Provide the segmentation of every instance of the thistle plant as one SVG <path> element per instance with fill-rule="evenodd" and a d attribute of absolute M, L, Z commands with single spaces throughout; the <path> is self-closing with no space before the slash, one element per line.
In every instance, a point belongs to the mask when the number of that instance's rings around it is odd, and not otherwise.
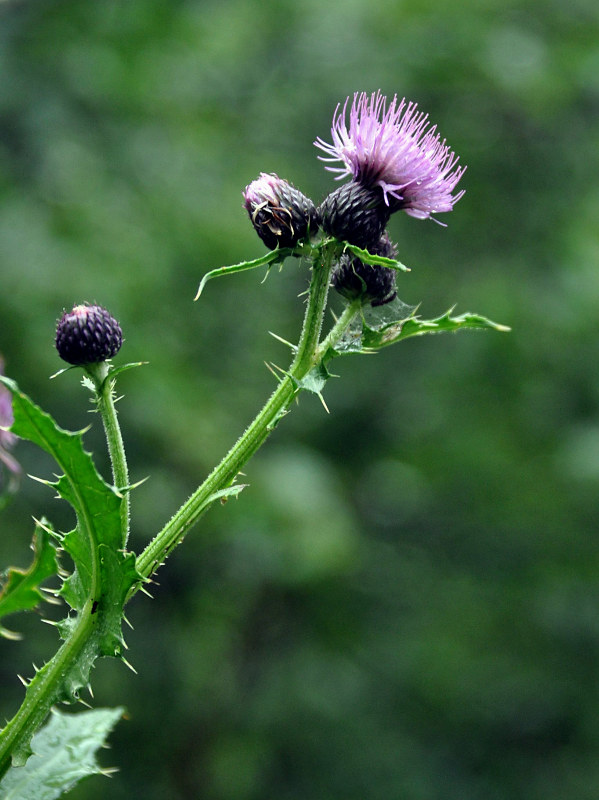
<path fill-rule="evenodd" d="M 196 301 L 213 278 L 284 263 L 289 256 L 303 261 L 310 281 L 298 342 L 292 345 L 289 368 L 274 370 L 277 386 L 255 418 L 219 463 L 139 554 L 128 548 L 130 483 L 115 403 L 115 384 L 119 373 L 138 364 L 113 364 L 123 342 L 120 326 L 106 309 L 82 302 L 63 314 L 58 324 L 55 341 L 59 356 L 73 369 L 83 370 L 83 386 L 91 392 L 104 427 L 113 472 L 109 478 L 101 477 L 83 443 L 83 434 L 66 431 L 26 396 L 12 379 L 0 376 L 0 459 L 13 477 L 20 470 L 11 453 L 18 437 L 32 441 L 55 459 L 61 474 L 55 481 L 41 479 L 75 510 L 76 527 L 68 532 L 57 531 L 46 518 L 35 522 L 32 563 L 25 569 L 8 568 L 1 578 L 0 619 L 43 605 L 48 599 L 67 606 L 67 616 L 54 624 L 62 641 L 54 657 L 24 681 L 24 702 L 0 733 L 0 796 L 5 797 L 58 797 L 90 772 L 101 772 L 94 755 L 123 711 L 121 707 L 66 713 L 60 707 L 77 702 L 90 683 L 90 670 L 98 657 L 115 657 L 127 665 L 123 627 L 127 604 L 143 591 L 169 555 L 216 501 L 240 494 L 246 487 L 237 479 L 253 454 L 261 447 L 301 392 L 316 394 L 322 401 L 332 359 L 350 354 L 370 353 L 414 336 L 473 328 L 508 329 L 476 314 L 447 312 L 426 321 L 398 298 L 397 279 L 409 271 L 397 258 L 398 250 L 386 228 L 392 214 L 401 211 L 422 221 L 452 210 L 464 193 L 455 190 L 466 169 L 416 105 L 394 97 L 390 103 L 380 92 L 358 94 L 336 107 L 329 143 L 319 138 L 314 142 L 343 183 L 317 206 L 296 187 L 273 173 L 262 173 L 243 190 L 243 203 L 252 225 L 269 252 L 257 258 L 207 272 L 200 282 Z M 344 306 L 328 330 L 323 333 L 331 286 Z M 4 626 L 0 631 L 6 637 L 16 636 Z"/>

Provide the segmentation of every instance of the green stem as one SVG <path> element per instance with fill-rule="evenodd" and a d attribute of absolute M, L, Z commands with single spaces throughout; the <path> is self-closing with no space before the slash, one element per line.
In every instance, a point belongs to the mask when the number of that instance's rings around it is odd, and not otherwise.
<path fill-rule="evenodd" d="M 166 557 L 210 505 L 216 493 L 231 486 L 242 467 L 259 448 L 301 389 L 301 382 L 340 338 L 360 308 L 360 303 L 350 304 L 336 322 L 328 336 L 319 344 L 333 261 L 337 253 L 335 244 L 319 248 L 312 266 L 312 274 L 307 306 L 299 342 L 290 368 L 253 422 L 204 482 L 163 528 L 137 559 L 137 568 L 142 577 L 149 578 Z M 99 595 L 99 563 L 94 559 L 90 597 L 79 615 L 68 637 L 56 654 L 35 676 L 28 687 L 23 705 L 0 734 L 0 778 L 9 767 L 14 754 L 15 763 L 25 763 L 28 741 L 43 722 L 51 705 L 60 700 L 61 681 L 84 651 L 98 618 L 94 613 L 93 598 Z M 113 389 L 107 365 L 101 364 L 87 370 L 93 381 L 106 433 L 116 487 L 122 490 L 128 488 L 128 473 L 122 441 L 114 404 Z M 123 508 L 123 537 L 128 529 L 128 494 L 125 490 Z M 85 519 L 80 521 L 91 532 L 91 521 Z M 139 583 L 129 596 L 140 588 Z"/>
<path fill-rule="evenodd" d="M 247 461 L 260 447 L 299 391 L 299 384 L 318 361 L 319 348 L 318 344 L 328 292 L 332 265 L 336 252 L 336 246 L 332 244 L 321 249 L 313 262 L 311 282 L 303 325 L 295 356 L 288 371 L 262 409 L 240 438 L 213 471 L 176 513 L 139 556 L 136 564 L 139 574 L 148 579 L 207 508 L 216 492 L 231 485 Z"/>
<path fill-rule="evenodd" d="M 76 624 L 68 638 L 61 646 L 52 659 L 38 671 L 28 686 L 25 699 L 18 711 L 2 730 L 0 737 L 0 779 L 11 766 L 11 761 L 14 755 L 16 767 L 23 765 L 29 753 L 28 744 L 31 738 L 43 723 L 52 705 L 61 699 L 57 691 L 64 676 L 76 661 L 84 649 L 93 630 L 96 618 L 93 614 L 93 601 L 90 597 L 81 613 L 77 618 Z"/>
<path fill-rule="evenodd" d="M 127 544 L 130 520 L 130 508 L 129 475 L 124 446 L 115 406 L 113 382 L 110 378 L 110 371 L 106 361 L 101 363 L 86 365 L 86 371 L 94 383 L 98 407 L 102 420 L 107 442 L 112 467 L 113 481 L 115 488 L 122 493 L 123 499 L 121 506 L 121 525 L 123 548 Z"/>
<path fill-rule="evenodd" d="M 356 299 L 347 305 L 342 313 L 336 321 L 329 333 L 319 346 L 318 353 L 319 358 L 324 357 L 328 349 L 336 344 L 347 329 L 356 315 L 362 307 L 362 299 Z"/>
<path fill-rule="evenodd" d="M 16 765 L 22 765 L 28 756 L 30 739 L 43 722 L 53 704 L 64 699 L 73 699 L 64 680 L 78 660 L 85 659 L 85 653 L 101 615 L 95 613 L 101 593 L 101 569 L 100 554 L 95 528 L 96 520 L 81 495 L 76 481 L 69 477 L 78 512 L 78 522 L 83 536 L 88 542 L 91 565 L 89 572 L 89 595 L 81 611 L 73 620 L 73 624 L 65 640 L 52 659 L 39 670 L 28 684 L 24 701 L 14 717 L 7 723 L 0 734 L 0 777 L 7 771 L 13 758 Z M 86 371 L 94 383 L 98 405 L 104 423 L 113 469 L 114 485 L 123 492 L 124 498 L 121 508 L 121 530 L 124 541 L 128 527 L 128 475 L 122 440 L 115 410 L 112 382 L 109 378 L 109 367 L 104 363 L 86 366 Z M 67 475 L 69 471 L 62 463 L 60 453 L 50 450 Z M 76 682 L 81 677 L 74 671 L 73 677 Z"/>
<path fill-rule="evenodd" d="M 359 309 L 359 302 L 348 306 L 323 342 L 319 344 L 332 267 L 338 248 L 335 242 L 318 247 L 314 258 L 308 301 L 299 342 L 291 366 L 261 411 L 220 463 L 137 558 L 137 570 L 148 579 L 213 501 L 216 493 L 231 486 L 243 466 L 259 448 L 300 391 L 302 379 L 326 356 L 327 351 L 341 336 Z M 18 765 L 24 763 L 28 754 L 28 743 L 46 717 L 51 705 L 63 699 L 61 685 L 65 676 L 85 651 L 99 616 L 94 614 L 94 598 L 100 595 L 100 572 L 98 559 L 94 556 L 90 595 L 67 638 L 55 655 L 35 676 L 30 683 L 22 706 L 0 734 L 0 777 L 7 771 L 13 757 Z M 104 363 L 87 367 L 87 372 L 95 386 L 97 399 L 105 430 L 112 465 L 114 485 L 125 495 L 121 510 L 123 542 L 126 541 L 129 525 L 128 470 L 114 403 L 113 387 L 108 366 Z M 79 521 L 93 538 L 92 520 L 83 519 Z M 90 548 L 97 555 L 97 545 Z M 141 587 L 138 583 L 131 596 Z"/>

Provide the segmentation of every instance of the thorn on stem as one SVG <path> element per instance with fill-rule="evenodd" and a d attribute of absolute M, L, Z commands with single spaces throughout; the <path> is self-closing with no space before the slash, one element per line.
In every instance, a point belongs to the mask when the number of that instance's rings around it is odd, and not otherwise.
<path fill-rule="evenodd" d="M 133 673 L 137 675 L 138 674 L 135 668 L 121 655 L 121 660 Z"/>

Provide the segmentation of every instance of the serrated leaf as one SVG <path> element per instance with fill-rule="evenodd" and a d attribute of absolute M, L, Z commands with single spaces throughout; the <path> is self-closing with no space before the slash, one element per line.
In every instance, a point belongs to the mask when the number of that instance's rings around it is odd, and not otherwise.
<path fill-rule="evenodd" d="M 247 486 L 247 484 L 233 484 L 233 485 L 226 487 L 211 494 L 202 508 L 206 507 L 219 500 L 223 503 L 227 501 L 229 497 L 237 497 Z"/>
<path fill-rule="evenodd" d="M 130 588 L 139 581 L 140 577 L 136 569 L 136 557 L 134 553 L 123 553 L 113 550 L 105 545 L 99 545 L 100 557 L 102 572 L 102 589 L 92 613 L 98 616 L 98 632 L 97 637 L 101 655 L 121 657 L 124 647 L 124 639 L 122 633 L 123 608 Z"/>
<path fill-rule="evenodd" d="M 269 252 L 263 256 L 253 260 L 239 263 L 232 265 L 220 267 L 210 271 L 203 276 L 194 300 L 198 300 L 201 295 L 206 284 L 209 280 L 226 275 L 231 275 L 239 272 L 251 270 L 263 266 L 269 266 L 277 262 L 282 262 L 285 258 L 293 253 L 295 249 L 289 248 L 281 248 Z"/>
<path fill-rule="evenodd" d="M 326 360 L 322 359 L 315 367 L 313 367 L 301 381 L 296 381 L 297 388 L 311 392 L 320 396 L 327 381 L 331 376 L 326 367 Z"/>
<path fill-rule="evenodd" d="M 386 305 L 375 307 L 364 307 L 361 317 L 356 319 L 328 357 L 355 352 L 373 352 L 410 337 L 434 333 L 453 332 L 464 329 L 491 329 L 499 331 L 510 331 L 508 327 L 494 322 L 480 315 L 469 313 L 453 316 L 452 309 L 434 320 L 425 320 L 415 315 L 416 307 L 411 307 L 396 299 Z"/>
<path fill-rule="evenodd" d="M 361 314 L 354 319 L 339 341 L 327 353 L 326 360 L 335 356 L 355 353 L 368 352 L 363 338 L 370 333 L 382 330 L 389 326 L 401 324 L 413 317 L 417 307 L 408 305 L 396 298 L 389 303 L 374 307 L 367 305 L 361 309 Z"/>
<path fill-rule="evenodd" d="M 463 329 L 492 329 L 501 332 L 510 332 L 510 327 L 495 322 L 483 316 L 468 312 L 452 317 L 453 308 L 443 315 L 433 320 L 425 321 L 416 317 L 408 320 L 402 331 L 402 338 L 430 333 L 454 332 Z"/>
<path fill-rule="evenodd" d="M 24 767 L 11 767 L 0 782 L 0 795 L 3 800 L 56 800 L 83 779 L 103 772 L 95 757 L 98 749 L 105 746 L 106 739 L 119 719 L 123 716 L 124 708 L 98 709 L 69 715 L 53 709 L 49 722 L 32 738 L 31 746 L 34 753 Z"/>
<path fill-rule="evenodd" d="M 48 414 L 39 408 L 9 379 L 0 378 L 13 394 L 14 421 L 12 432 L 37 444 L 54 458 L 64 473 L 57 481 L 48 484 L 73 507 L 77 520 L 77 528 L 61 536 L 61 544 L 76 565 L 73 573 L 64 583 L 60 593 L 75 611 L 80 612 L 93 601 L 93 629 L 77 662 L 64 673 L 62 685 L 56 687 L 56 699 L 68 701 L 76 698 L 78 690 L 87 684 L 90 669 L 96 657 L 102 655 L 121 655 L 123 642 L 121 628 L 124 601 L 132 585 L 140 579 L 135 569 L 135 556 L 121 551 L 121 495 L 99 475 L 89 454 L 84 450 L 81 434 L 62 430 Z M 70 617 L 57 625 L 64 639 L 74 629 L 77 617 Z M 34 678 L 28 690 L 32 689 L 47 665 Z"/>
<path fill-rule="evenodd" d="M 375 266 L 381 266 L 399 271 L 408 272 L 411 270 L 402 263 L 395 259 L 388 258 L 384 256 L 373 254 L 357 246 L 346 242 L 344 245 L 344 249 L 348 250 L 358 257 L 364 263 Z"/>
<path fill-rule="evenodd" d="M 450 310 L 443 315 L 433 320 L 423 320 L 415 316 L 399 322 L 386 325 L 378 330 L 373 330 L 369 328 L 364 331 L 363 340 L 364 347 L 371 349 L 378 349 L 410 337 L 447 332 L 454 332 L 465 329 L 492 329 L 498 331 L 510 331 L 508 327 L 494 322 L 486 317 L 468 312 L 457 316 L 452 316 Z"/>
<path fill-rule="evenodd" d="M 14 381 L 0 376 L 0 380 L 12 392 L 14 421 L 10 430 L 15 434 L 36 444 L 52 456 L 64 473 L 56 482 L 46 482 L 65 500 L 73 507 L 77 518 L 77 527 L 62 538 L 61 544 L 75 562 L 84 591 L 89 592 L 91 578 L 95 574 L 94 551 L 101 543 L 116 551 L 120 551 L 122 541 L 120 511 L 122 496 L 102 478 L 95 468 L 90 454 L 84 450 L 81 433 L 67 431 L 59 427 L 52 417 L 37 406 L 20 390 Z"/>
<path fill-rule="evenodd" d="M 122 373 L 131 369 L 148 365 L 149 362 L 142 361 L 144 362 L 131 362 L 117 367 L 111 366 L 107 378 L 109 380 L 113 380 L 118 375 Z"/>
<path fill-rule="evenodd" d="M 53 545 L 47 522 L 43 520 L 42 522 L 36 522 L 32 545 L 34 556 L 32 563 L 26 570 L 11 567 L 0 576 L 0 583 L 2 587 L 0 594 L 0 619 L 16 612 L 30 610 L 36 607 L 44 598 L 40 588 L 42 582 L 52 576 L 57 574 L 58 566 L 55 547 Z M 0 625 L 0 636 L 7 638 L 19 637 Z"/>

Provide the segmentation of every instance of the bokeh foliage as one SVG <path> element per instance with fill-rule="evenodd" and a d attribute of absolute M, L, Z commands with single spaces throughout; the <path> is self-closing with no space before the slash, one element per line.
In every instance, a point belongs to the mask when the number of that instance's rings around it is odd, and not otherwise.
<path fill-rule="evenodd" d="M 327 416 L 315 397 L 305 397 L 246 471 L 250 489 L 209 516 L 161 572 L 153 603 L 139 596 L 131 607 L 130 659 L 139 677 L 108 661 L 95 668 L 95 703 L 128 706 L 130 720 L 117 726 L 106 762 L 123 769 L 110 783 L 111 798 L 238 800 L 291 799 L 595 800 L 599 793 L 599 556 L 597 523 L 599 507 L 599 183 L 599 11 L 595 0 L 426 0 L 416 3 L 381 0 L 195 0 L 23 0 L 0 4 L 0 346 L 10 375 L 70 430 L 95 423 L 86 440 L 106 470 L 102 438 L 74 372 L 47 382 L 60 365 L 52 346 L 53 325 L 62 308 L 87 299 L 107 306 L 125 329 L 124 359 L 151 363 L 120 378 L 120 411 L 134 480 L 151 477 L 133 496 L 134 547 L 147 542 L 247 424 L 274 383 L 264 359 L 286 366 L 287 352 L 266 331 L 292 341 L 298 333 L 307 268 L 292 262 L 261 285 L 258 272 L 212 282 L 196 306 L 191 301 L 204 271 L 264 252 L 241 207 L 241 189 L 261 171 L 276 171 L 318 202 L 333 186 L 311 142 L 327 135 L 335 103 L 357 90 L 395 92 L 420 102 L 467 165 L 464 197 L 442 227 L 395 215 L 389 228 L 411 273 L 399 276 L 399 297 L 433 318 L 453 303 L 513 326 L 513 334 L 479 333 L 408 341 L 376 356 L 335 362 L 340 379 L 326 385 Z M 33 481 L 29 481 L 0 519 L 0 563 L 27 563 L 33 516 L 47 515 L 60 527 L 66 510 Z M 52 653 L 56 635 L 34 619 L 23 622 L 24 643 L 1 643 L 2 715 L 12 715 L 22 694 L 15 676 Z M 51 464 L 24 444 L 17 450 L 27 472 L 50 478 Z M 71 795 L 81 800 L 105 797 L 106 782 L 96 777 Z"/>

